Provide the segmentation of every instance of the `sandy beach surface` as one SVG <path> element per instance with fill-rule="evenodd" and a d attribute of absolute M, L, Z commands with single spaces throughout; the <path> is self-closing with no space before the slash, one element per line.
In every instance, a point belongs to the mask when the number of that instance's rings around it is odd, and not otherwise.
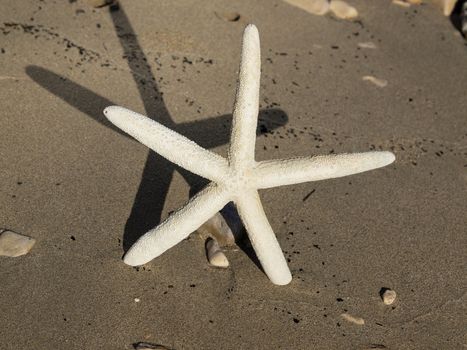
<path fill-rule="evenodd" d="M 0 226 L 37 239 L 29 254 L 16 258 L 0 257 L 0 349 L 132 349 L 135 343 L 148 342 L 174 349 L 459 349 L 467 348 L 467 73 L 467 45 L 441 10 L 430 4 L 406 8 L 394 5 L 388 0 L 351 2 L 359 11 L 359 19 L 352 21 L 313 15 L 282 1 L 180 1 L 123 0 L 118 7 L 93 8 L 85 0 L 2 1 L 0 15 Z M 307 155 L 378 150 L 394 151 L 397 160 L 391 166 L 354 176 L 260 191 L 265 211 L 287 257 L 294 280 L 287 286 L 274 286 L 253 261 L 249 247 L 228 249 L 229 269 L 214 269 L 207 264 L 204 241 L 195 234 L 138 270 L 122 263 L 123 252 L 143 233 L 159 223 L 203 186 L 205 181 L 174 166 L 109 124 L 101 112 L 108 105 L 121 105 L 151 117 L 225 157 L 227 149 L 243 29 L 248 22 L 258 25 L 262 52 L 261 108 L 256 153 L 257 160 Z M 380 290 L 389 287 L 397 292 L 396 302 L 388 306 L 381 301 Z"/>

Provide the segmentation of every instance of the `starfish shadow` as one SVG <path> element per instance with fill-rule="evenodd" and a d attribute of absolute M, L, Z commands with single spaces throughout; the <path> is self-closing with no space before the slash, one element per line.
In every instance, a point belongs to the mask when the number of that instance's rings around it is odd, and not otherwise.
<path fill-rule="evenodd" d="M 118 37 L 144 105 L 147 115 L 151 118 L 157 117 L 157 121 L 194 141 L 204 148 L 208 149 L 227 144 L 230 138 L 230 128 L 232 120 L 232 115 L 228 114 L 202 120 L 182 123 L 176 123 L 171 117 L 165 105 L 148 61 L 139 44 L 137 38 L 127 17 L 122 8 L 117 10 L 114 8 L 110 13 Z M 207 180 L 201 178 L 171 163 L 153 151 L 149 151 L 132 209 L 126 224 L 123 240 L 123 251 L 127 251 L 139 237 L 160 223 L 163 208 L 171 180 L 175 170 L 179 172 L 190 186 L 190 197 L 207 184 Z M 47 69 L 31 65 L 26 68 L 27 75 L 42 87 L 101 124 L 128 138 L 132 138 L 112 125 L 102 114 L 105 107 L 118 104 L 78 84 Z M 286 124 L 288 120 L 287 114 L 280 109 L 268 109 L 260 111 L 257 133 L 259 135 Z M 239 241 L 239 247 L 254 261 L 256 265 L 260 266 L 251 245 Z M 233 215 L 224 215 L 228 224 Z"/>

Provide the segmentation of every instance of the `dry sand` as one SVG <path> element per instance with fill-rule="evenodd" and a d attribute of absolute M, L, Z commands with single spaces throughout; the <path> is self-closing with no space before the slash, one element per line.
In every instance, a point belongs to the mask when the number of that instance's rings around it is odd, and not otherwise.
<path fill-rule="evenodd" d="M 467 108 L 467 47 L 438 8 L 430 5 L 402 8 L 391 4 L 391 0 L 349 2 L 359 10 L 359 21 L 343 21 L 327 16 L 313 16 L 282 1 L 123 1 L 120 10 L 94 9 L 83 1 L 3 1 L 0 13 L 0 157 L 0 226 L 36 238 L 36 244 L 29 254 L 18 258 L 0 257 L 0 349 L 131 349 L 136 342 L 158 343 L 176 349 L 460 349 L 466 346 Z M 121 259 L 124 249 L 140 235 L 186 201 L 205 182 L 176 168 L 108 125 L 101 112 L 106 105 L 118 104 L 150 116 L 225 156 L 243 28 L 250 21 L 259 27 L 262 44 L 261 136 L 257 139 L 257 159 L 376 149 L 393 150 L 398 158 L 392 166 L 351 177 L 268 190 L 261 193 L 267 215 L 288 258 L 294 278 L 290 286 L 274 287 L 243 249 L 227 251 L 230 267 L 223 270 L 209 267 L 202 240 L 194 235 L 139 270 L 125 265 Z M 378 293 L 382 287 L 395 289 L 399 298 L 392 306 L 384 305 Z M 384 90 L 361 79 L 368 74 L 389 81 Z M 342 319 L 343 312 L 365 319 L 362 326 Z M 359 48 L 359 42 L 374 42 L 378 49 Z"/>

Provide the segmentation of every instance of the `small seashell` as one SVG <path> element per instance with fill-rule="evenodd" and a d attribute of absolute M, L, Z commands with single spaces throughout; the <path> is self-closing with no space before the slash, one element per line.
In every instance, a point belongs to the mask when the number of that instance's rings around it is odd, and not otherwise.
<path fill-rule="evenodd" d="M 372 42 L 360 42 L 362 43 L 358 43 L 358 47 L 366 49 L 375 49 L 377 48 L 375 44 Z"/>
<path fill-rule="evenodd" d="M 207 221 L 197 230 L 203 238 L 211 237 L 215 239 L 220 245 L 225 246 L 233 245 L 235 242 L 235 236 L 230 227 L 221 213 L 217 212 L 216 214 Z"/>
<path fill-rule="evenodd" d="M 392 3 L 399 6 L 404 7 L 409 7 L 411 6 L 410 3 L 400 0 L 393 0 Z"/>
<path fill-rule="evenodd" d="M 388 81 L 383 79 L 379 79 L 373 76 L 364 76 L 363 75 L 362 80 L 367 81 L 369 81 L 377 86 L 381 88 L 385 87 L 388 85 Z"/>
<path fill-rule="evenodd" d="M 345 320 L 349 322 L 353 323 L 360 326 L 365 324 L 365 323 L 364 319 L 360 317 L 356 317 L 351 315 L 347 313 L 343 313 L 342 315 L 341 313 L 341 317 Z"/>
<path fill-rule="evenodd" d="M 395 291 L 387 288 L 383 288 L 380 292 L 383 302 L 386 305 L 390 305 L 394 303 L 396 299 L 397 295 Z"/>
<path fill-rule="evenodd" d="M 0 233 L 0 256 L 17 257 L 28 253 L 35 243 L 35 239 L 24 235 L 19 234 L 9 230 L 5 230 Z"/>
<path fill-rule="evenodd" d="M 358 16 L 358 12 L 356 9 L 345 2 L 341 0 L 332 0 L 330 3 L 330 9 L 333 14 L 337 17 L 343 19 L 352 19 Z"/>
<path fill-rule="evenodd" d="M 209 263 L 213 266 L 224 268 L 227 268 L 229 265 L 228 259 L 220 248 L 218 242 L 213 239 L 208 239 L 206 243 L 206 251 Z"/>
<path fill-rule="evenodd" d="M 283 0 L 287 3 L 291 5 L 299 8 L 305 11 L 315 15 L 322 15 L 326 14 L 329 10 L 330 9 L 330 5 L 328 0 Z"/>

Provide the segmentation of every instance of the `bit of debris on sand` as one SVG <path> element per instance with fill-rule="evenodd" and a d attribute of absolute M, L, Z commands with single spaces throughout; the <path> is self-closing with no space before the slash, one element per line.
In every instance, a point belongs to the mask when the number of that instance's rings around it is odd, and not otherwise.
<path fill-rule="evenodd" d="M 397 295 L 395 291 L 388 288 L 382 288 L 380 292 L 380 295 L 385 305 L 390 305 L 394 303 L 396 299 Z"/>
<path fill-rule="evenodd" d="M 388 85 L 388 81 L 386 80 L 377 78 L 373 76 L 363 76 L 361 80 L 368 81 L 381 88 L 385 87 Z"/>
<path fill-rule="evenodd" d="M 345 320 L 349 322 L 353 323 L 360 326 L 365 324 L 365 322 L 363 318 L 359 317 L 353 316 L 347 313 L 343 313 L 342 315 L 341 313 L 341 317 Z"/>
<path fill-rule="evenodd" d="M 16 257 L 27 254 L 35 244 L 35 239 L 9 230 L 0 230 L 0 256 Z"/>

